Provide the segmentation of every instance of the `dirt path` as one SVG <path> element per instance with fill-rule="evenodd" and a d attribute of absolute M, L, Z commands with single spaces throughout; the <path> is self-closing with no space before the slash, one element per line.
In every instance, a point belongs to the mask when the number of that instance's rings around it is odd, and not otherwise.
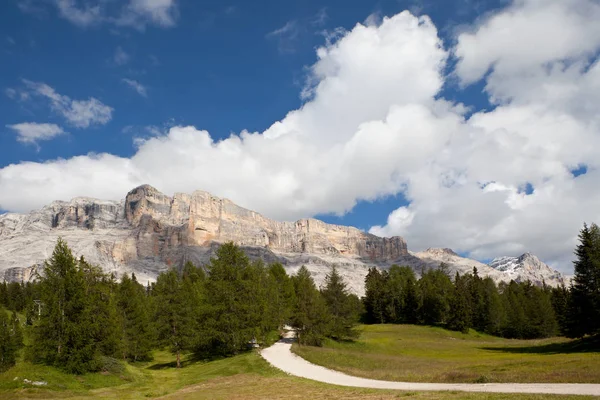
<path fill-rule="evenodd" d="M 291 375 L 326 383 L 343 386 L 382 389 L 393 389 L 409 391 L 457 391 L 480 392 L 513 393 L 565 394 L 582 395 L 593 395 L 600 396 L 600 384 L 567 384 L 533 383 L 529 384 L 517 383 L 500 383 L 476 384 L 460 383 L 456 384 L 440 383 L 422 383 L 406 382 L 384 381 L 362 378 L 348 375 L 313 364 L 291 352 L 292 338 L 288 337 L 261 351 L 262 357 L 275 367 Z"/>

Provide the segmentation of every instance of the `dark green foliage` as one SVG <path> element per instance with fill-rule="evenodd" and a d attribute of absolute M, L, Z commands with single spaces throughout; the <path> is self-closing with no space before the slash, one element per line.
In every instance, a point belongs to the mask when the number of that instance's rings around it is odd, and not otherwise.
<path fill-rule="evenodd" d="M 363 300 L 365 311 L 365 323 L 384 323 L 389 321 L 388 314 L 388 304 L 389 300 L 388 291 L 388 286 L 389 276 L 387 271 L 380 272 L 377 268 L 373 267 L 368 269 L 369 270 L 365 278 L 365 296 Z"/>
<path fill-rule="evenodd" d="M 387 318 L 394 323 L 416 323 L 418 318 L 417 313 L 419 299 L 417 295 L 417 281 L 413 270 L 407 266 L 400 267 L 392 264 L 387 275 L 387 291 L 389 298 L 386 309 Z"/>
<path fill-rule="evenodd" d="M 575 250 L 576 260 L 574 264 L 575 274 L 572 285 L 568 311 L 569 316 L 567 334 L 571 337 L 582 337 L 587 334 L 592 335 L 600 333 L 600 229 L 595 223 L 588 227 L 585 223 L 579 235 L 579 243 Z"/>
<path fill-rule="evenodd" d="M 184 286 L 184 281 L 175 270 L 171 270 L 159 275 L 152 291 L 156 307 L 155 312 L 155 318 L 159 344 L 167 346 L 172 353 L 176 355 L 177 364 L 177 368 L 181 368 L 181 352 L 192 349 L 195 343 L 195 336 L 197 329 L 195 314 L 195 308 L 197 301 L 194 297 L 192 291 L 187 283 Z"/>
<path fill-rule="evenodd" d="M 549 337 L 558 334 L 558 324 L 552 307 L 550 290 L 543 288 L 539 288 L 534 286 L 529 282 L 519 284 L 513 281 L 502 290 L 502 297 L 505 303 L 505 308 L 507 311 L 507 319 L 506 324 L 503 328 L 503 336 L 510 338 L 522 338 L 527 339 Z"/>
<path fill-rule="evenodd" d="M 272 308 L 273 317 L 278 328 L 282 328 L 289 320 L 292 314 L 294 303 L 295 305 L 295 295 L 294 286 L 292 281 L 285 271 L 284 267 L 279 263 L 275 263 L 269 266 L 268 271 L 270 277 L 272 281 L 271 290 L 269 297 Z"/>
<path fill-rule="evenodd" d="M 22 343 L 22 337 L 18 337 L 20 330 L 15 332 L 15 326 L 14 321 L 11 321 L 4 310 L 0 308 L 0 373 L 15 365 L 17 352 Z"/>
<path fill-rule="evenodd" d="M 559 326 L 559 330 L 561 335 L 568 335 L 569 307 L 569 297 L 570 293 L 568 289 L 563 285 L 559 287 L 552 288 L 551 293 L 551 300 L 552 304 L 556 317 Z"/>
<path fill-rule="evenodd" d="M 336 339 L 349 339 L 358 337 L 358 332 L 354 329 L 359 319 L 361 310 L 360 303 L 355 295 L 349 294 L 345 283 L 335 267 L 332 267 L 331 271 L 326 277 L 324 286 L 321 291 L 329 312 L 330 318 L 330 322 L 328 328 L 327 336 Z"/>
<path fill-rule="evenodd" d="M 23 339 L 23 331 L 21 326 L 21 322 L 18 317 L 16 312 L 13 311 L 10 318 L 11 330 L 13 345 L 18 349 L 22 348 L 24 344 Z"/>
<path fill-rule="evenodd" d="M 446 323 L 450 308 L 450 301 L 453 290 L 453 285 L 445 270 L 445 266 L 442 264 L 439 269 L 430 270 L 424 273 L 419 281 L 420 303 L 419 314 L 419 318 L 422 323 L 431 325 L 436 324 L 441 324 Z"/>
<path fill-rule="evenodd" d="M 467 282 L 467 278 L 460 276 L 457 272 L 454 283 L 454 289 L 450 301 L 450 317 L 448 322 L 448 326 L 450 329 L 466 333 L 468 332 L 471 325 L 471 307 Z"/>
<path fill-rule="evenodd" d="M 529 282 L 502 284 L 499 289 L 491 278 L 480 278 L 475 267 L 473 273 L 461 276 L 457 274 L 453 283 L 447 275 L 442 264 L 438 270 L 423 271 L 421 279 L 417 281 L 410 267 L 392 266 L 388 272 L 381 272 L 372 268 L 366 278 L 365 314 L 364 321 L 371 323 L 403 323 L 444 324 L 450 329 L 466 332 L 471 328 L 490 334 L 516 338 L 529 338 L 548 337 L 558 333 L 558 325 L 555 308 L 553 291 L 549 287 L 537 288 Z"/>
<path fill-rule="evenodd" d="M 321 345 L 323 339 L 328 332 L 330 320 L 330 317 L 326 303 L 321 294 L 317 289 L 311 276 L 309 271 L 303 266 L 292 279 L 296 295 L 296 299 L 291 320 L 291 324 L 296 330 L 299 343 L 306 345 Z"/>
<path fill-rule="evenodd" d="M 209 266 L 209 275 L 206 282 L 206 294 L 207 310 L 205 347 L 212 353 L 225 355 L 234 354 L 246 349 L 250 340 L 262 340 L 268 332 L 276 329 L 278 324 L 277 318 L 273 315 L 271 305 L 268 299 L 269 293 L 273 294 L 272 285 L 272 280 L 262 261 L 251 262 L 242 250 L 232 243 L 226 243 L 220 247 Z"/>
<path fill-rule="evenodd" d="M 154 330 L 152 326 L 149 311 L 149 306 L 150 298 L 146 296 L 145 288 L 137 282 L 133 274 L 131 279 L 126 275 L 124 275 L 118 287 L 116 295 L 120 324 L 120 347 L 122 358 L 132 361 L 151 360 L 151 351 L 154 345 Z"/>
<path fill-rule="evenodd" d="M 104 274 L 96 267 L 91 266 L 82 259 L 76 260 L 65 242 L 59 239 L 50 260 L 46 263 L 44 276 L 40 278 L 39 288 L 42 305 L 39 320 L 33 325 L 30 354 L 34 361 L 57 366 L 69 372 L 78 374 L 99 369 L 99 355 L 104 354 L 110 355 L 116 353 L 119 345 L 117 315 L 113 293 L 114 279 Z"/>

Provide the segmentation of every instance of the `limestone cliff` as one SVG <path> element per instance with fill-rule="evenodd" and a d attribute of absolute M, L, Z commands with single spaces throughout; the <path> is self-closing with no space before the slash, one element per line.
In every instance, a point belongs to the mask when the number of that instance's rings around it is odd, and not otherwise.
<path fill-rule="evenodd" d="M 0 272 L 9 280 L 29 279 L 34 266 L 40 266 L 50 255 L 56 239 L 61 235 L 78 255 L 84 255 L 89 261 L 100 265 L 106 270 L 118 274 L 134 272 L 142 279 L 154 279 L 158 273 L 170 267 L 179 267 L 188 260 L 198 264 L 207 262 L 219 243 L 232 241 L 241 246 L 254 257 L 262 258 L 268 261 L 281 261 L 291 272 L 304 263 L 319 276 L 324 275 L 320 269 L 335 264 L 343 269 L 354 268 L 366 273 L 367 265 L 387 265 L 408 254 L 406 243 L 401 237 L 381 238 L 350 227 L 327 224 L 315 219 L 304 219 L 293 222 L 278 222 L 203 191 L 186 194 L 178 193 L 170 198 L 147 184 L 131 190 L 122 202 L 77 198 L 69 202 L 57 201 L 42 209 L 25 215 L 7 214 L 0 216 Z M 361 286 L 362 277 L 359 282 L 351 282 L 352 286 Z"/>
<path fill-rule="evenodd" d="M 124 273 L 134 272 L 141 281 L 154 280 L 161 271 L 180 267 L 188 260 L 198 265 L 207 264 L 220 243 L 232 241 L 241 246 L 251 258 L 260 258 L 268 262 L 280 261 L 289 273 L 293 273 L 304 264 L 313 275 L 318 285 L 323 281 L 331 266 L 335 264 L 349 285 L 350 290 L 360 295 L 364 294 L 364 278 L 370 266 L 386 268 L 395 263 L 413 267 L 418 274 L 423 268 L 436 268 L 441 261 L 448 265 L 451 272 L 467 273 L 477 266 L 480 275 L 492 277 L 496 282 L 520 279 L 518 275 L 527 269 L 516 269 L 506 272 L 472 260 L 460 257 L 449 249 L 431 249 L 418 253 L 408 253 L 406 242 L 400 237 L 381 238 L 352 227 L 327 224 L 315 219 L 303 219 L 293 222 L 275 221 L 203 191 L 196 191 L 191 194 L 178 193 L 171 197 L 146 184 L 130 191 L 122 201 L 106 201 L 88 198 L 75 198 L 69 202 L 56 201 L 41 209 L 25 214 L 0 214 L 0 280 L 30 280 L 43 269 L 43 262 L 50 257 L 58 237 L 63 237 L 77 256 L 83 255 L 88 261 L 119 277 Z M 546 283 L 551 284 L 560 281 L 560 277 L 548 281 L 550 273 L 545 273 Z"/>

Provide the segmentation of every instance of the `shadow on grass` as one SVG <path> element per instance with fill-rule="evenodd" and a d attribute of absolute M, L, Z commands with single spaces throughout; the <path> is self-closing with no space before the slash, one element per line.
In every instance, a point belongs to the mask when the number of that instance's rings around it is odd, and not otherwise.
<path fill-rule="evenodd" d="M 600 352 L 600 337 L 598 334 L 597 336 L 584 338 L 563 343 L 557 343 L 535 346 L 511 347 L 481 347 L 481 349 L 485 350 L 509 353 L 552 354 L 585 353 Z"/>

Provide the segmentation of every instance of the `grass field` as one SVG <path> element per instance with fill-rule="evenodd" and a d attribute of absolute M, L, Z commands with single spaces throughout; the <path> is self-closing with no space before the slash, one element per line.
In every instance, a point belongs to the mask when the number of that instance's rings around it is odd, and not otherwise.
<path fill-rule="evenodd" d="M 360 327 L 361 335 L 358 341 L 338 343 L 328 340 L 322 348 L 293 345 L 292 351 L 311 362 L 353 375 L 382 380 L 425 382 L 513 382 L 600 383 L 600 352 L 596 343 L 595 351 L 590 351 L 589 347 L 581 346 L 581 342 L 558 338 L 539 340 L 510 340 L 489 336 L 472 331 L 468 335 L 439 328 L 409 325 L 366 325 Z"/>
<path fill-rule="evenodd" d="M 119 376 L 111 374 L 90 374 L 82 376 L 72 376 L 51 368 L 22 363 L 16 367 L 0 375 L 0 399 L 7 399 L 143 399 L 152 398 L 189 400 L 194 399 L 355 399 L 382 400 L 404 398 L 427 400 L 456 400 L 461 399 L 484 400 L 500 400 L 583 399 L 585 396 L 567 396 L 488 394 L 453 392 L 409 392 L 346 388 L 329 385 L 288 376 L 270 366 L 256 353 L 248 353 L 225 359 L 208 362 L 187 361 L 181 370 L 173 369 L 173 357 L 166 352 L 159 352 L 155 361 L 151 363 L 128 366 L 125 372 Z M 34 388 L 22 383 L 22 378 L 48 381 L 48 388 Z M 19 381 L 13 380 L 18 375 Z"/>
<path fill-rule="evenodd" d="M 582 399 L 584 396 L 519 395 L 452 392 L 410 392 L 347 388 L 329 385 L 289 376 L 271 367 L 255 351 L 228 358 L 212 361 L 197 361 L 185 359 L 183 369 L 174 369 L 174 357 L 166 352 L 155 352 L 155 361 L 125 366 L 121 372 L 88 374 L 80 376 L 68 375 L 54 368 L 20 361 L 15 367 L 0 375 L 0 399 L 115 399 L 135 399 L 154 398 L 177 399 L 384 399 L 410 398 L 427 400 L 482 399 L 496 400 L 513 399 L 519 400 L 548 399 Z M 369 346 L 370 337 L 374 334 L 380 346 L 398 340 L 398 331 L 387 331 L 388 327 L 366 327 L 364 334 L 364 339 L 357 343 L 339 345 L 347 351 L 354 352 L 354 357 L 371 362 L 365 351 Z M 442 339 L 446 333 L 430 328 L 422 328 L 426 331 L 414 331 L 413 335 L 426 336 L 430 340 L 440 334 Z M 48 385 L 39 389 L 23 382 L 24 378 L 34 381 L 46 381 Z M 301 348 L 312 354 L 325 354 L 320 351 L 337 351 L 330 348 L 321 349 Z M 469 340 L 487 345 L 498 338 L 475 338 Z M 440 359 L 447 360 L 446 356 L 442 354 Z M 356 353 L 358 348 L 363 353 Z M 428 336 L 423 334 L 429 330 Z"/>

